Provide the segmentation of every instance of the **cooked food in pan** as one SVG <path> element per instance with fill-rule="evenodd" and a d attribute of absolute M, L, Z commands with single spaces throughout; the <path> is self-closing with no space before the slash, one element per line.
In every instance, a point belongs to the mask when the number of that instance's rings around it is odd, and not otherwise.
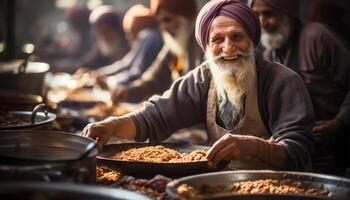
<path fill-rule="evenodd" d="M 29 125 L 30 123 L 30 121 L 25 120 L 21 118 L 14 116 L 13 116 L 9 113 L 8 112 L 0 111 L 0 127 L 12 126 L 25 125 Z"/>
<path fill-rule="evenodd" d="M 116 170 L 113 170 L 109 168 L 105 167 L 96 167 L 96 180 L 98 183 L 107 184 L 111 184 L 116 182 L 122 178 L 122 173 Z"/>
<path fill-rule="evenodd" d="M 181 153 L 173 149 L 167 148 L 161 145 L 156 145 L 158 146 L 153 146 L 137 148 L 132 148 L 128 150 L 119 152 L 113 155 L 112 159 L 120 160 L 135 161 L 147 162 L 158 163 L 180 163 L 200 161 L 207 161 L 206 156 L 206 152 L 203 150 L 195 150 L 189 153 Z"/>
<path fill-rule="evenodd" d="M 264 193 L 275 194 L 297 194 L 308 195 L 323 196 L 327 196 L 329 192 L 322 188 L 314 188 L 306 185 L 299 181 L 293 181 L 290 179 L 277 180 L 273 179 L 263 179 L 259 180 L 249 181 L 235 182 L 229 187 L 221 185 L 215 186 L 202 185 L 199 189 L 197 189 L 187 184 L 181 184 L 177 189 L 177 193 L 184 197 L 190 198 L 201 197 L 201 195 L 208 195 L 221 193 L 242 194 L 260 194 Z"/>

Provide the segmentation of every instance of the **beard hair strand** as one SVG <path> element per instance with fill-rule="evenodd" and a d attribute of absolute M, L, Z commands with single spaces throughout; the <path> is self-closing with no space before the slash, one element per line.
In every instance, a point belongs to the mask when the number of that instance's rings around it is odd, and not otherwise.
<path fill-rule="evenodd" d="M 217 93 L 218 110 L 220 115 L 222 115 L 224 111 L 224 107 L 227 101 L 231 103 L 234 109 L 233 112 L 233 118 L 241 117 L 239 121 L 235 127 L 239 128 L 243 125 L 245 118 L 243 113 L 244 109 L 244 98 L 256 83 L 256 70 L 254 52 L 254 47 L 252 43 L 249 49 L 247 52 L 238 52 L 234 55 L 242 55 L 244 60 L 242 66 L 233 66 L 225 65 L 218 63 L 218 59 L 223 55 L 216 56 L 215 57 L 208 47 L 205 53 L 205 58 L 210 68 L 215 85 Z"/>

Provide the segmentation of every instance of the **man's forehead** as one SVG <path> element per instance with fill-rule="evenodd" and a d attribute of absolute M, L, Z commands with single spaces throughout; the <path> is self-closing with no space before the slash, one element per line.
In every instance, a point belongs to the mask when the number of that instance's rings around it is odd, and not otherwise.
<path fill-rule="evenodd" d="M 178 13 L 171 12 L 166 9 L 162 8 L 160 8 L 157 14 L 157 17 L 160 18 L 168 17 L 173 18 L 177 18 L 181 16 L 182 15 L 176 14 Z"/>
<path fill-rule="evenodd" d="M 256 12 L 267 11 L 276 11 L 276 10 L 263 0 L 255 0 L 252 3 L 252 7 L 251 5 L 252 9 Z"/>
<path fill-rule="evenodd" d="M 240 23 L 236 20 L 230 17 L 224 16 L 217 16 L 213 21 L 210 27 L 209 33 L 212 34 L 223 31 L 238 31 L 245 32 L 243 28 Z"/>

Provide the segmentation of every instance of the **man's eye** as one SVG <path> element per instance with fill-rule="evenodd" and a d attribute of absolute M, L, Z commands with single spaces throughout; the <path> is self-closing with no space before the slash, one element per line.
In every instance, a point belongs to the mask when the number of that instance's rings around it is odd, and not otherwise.
<path fill-rule="evenodd" d="M 232 35 L 231 39 L 234 41 L 237 41 L 243 39 L 244 36 L 240 34 L 236 34 Z"/>
<path fill-rule="evenodd" d="M 220 38 L 214 38 L 210 41 L 213 43 L 221 43 L 223 40 Z"/>
<path fill-rule="evenodd" d="M 168 23 L 172 21 L 172 19 L 167 17 L 165 18 L 163 18 L 159 21 L 166 23 Z"/>

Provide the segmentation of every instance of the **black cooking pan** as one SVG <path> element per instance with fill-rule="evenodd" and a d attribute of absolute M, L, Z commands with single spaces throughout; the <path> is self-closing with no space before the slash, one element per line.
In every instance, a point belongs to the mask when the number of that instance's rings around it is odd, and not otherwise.
<path fill-rule="evenodd" d="M 13 200 L 75 200 L 79 199 L 88 200 L 151 200 L 151 199 L 141 194 L 123 189 L 110 188 L 98 186 L 77 184 L 69 183 L 51 183 L 29 182 L 8 182 L 6 183 L 0 183 L 0 199 Z"/>
<path fill-rule="evenodd" d="M 15 118 L 21 121 L 20 125 L 15 123 L 13 125 L 10 121 L 10 124 L 2 124 L 5 122 L 1 121 L 0 126 L 0 130 L 8 130 L 29 129 L 40 129 L 42 130 L 49 129 L 56 118 L 56 115 L 52 113 L 48 112 L 48 107 L 44 104 L 39 104 L 32 110 L 34 111 L 10 111 L 6 113 L 4 117 L 6 116 L 11 118 Z M 42 109 L 44 113 L 39 113 Z"/>
<path fill-rule="evenodd" d="M 116 160 L 111 158 L 114 154 L 118 152 L 125 151 L 131 148 L 139 148 L 149 146 L 163 145 L 164 146 L 175 150 L 181 153 L 187 152 L 187 153 L 191 152 L 195 150 L 203 150 L 207 151 L 210 147 L 205 146 L 184 144 L 166 143 L 157 144 L 139 143 L 123 143 L 121 144 L 113 144 L 105 145 L 97 157 L 97 163 L 100 165 L 104 165 L 109 167 L 113 169 L 117 169 L 121 170 L 123 174 L 135 176 L 135 177 L 148 178 L 152 177 L 158 174 L 174 178 L 189 175 L 221 170 L 229 163 L 227 162 L 221 162 L 218 166 L 214 167 L 209 167 L 209 161 L 200 161 L 184 163 L 155 163 L 135 161 Z"/>
<path fill-rule="evenodd" d="M 0 109 L 4 111 L 12 111 L 17 110 L 30 111 L 34 109 L 34 107 L 43 102 L 43 98 L 41 96 L 32 94 L 26 94 L 13 90 L 6 90 L 0 89 Z"/>
<path fill-rule="evenodd" d="M 201 199 L 241 199 L 267 200 L 265 199 L 274 200 L 304 200 L 311 199 L 315 200 L 328 199 L 332 199 L 343 200 L 350 199 L 350 180 L 342 177 L 333 176 L 321 174 L 297 172 L 260 170 L 239 170 L 235 171 L 231 171 L 208 173 L 185 177 L 175 180 L 167 184 L 166 192 L 174 199 L 186 199 L 176 192 L 178 187 L 183 184 L 187 184 L 197 189 L 205 185 L 212 187 L 221 186 L 232 187 L 233 182 L 250 181 L 265 179 L 269 179 L 282 180 L 287 178 L 294 182 L 301 182 L 306 187 L 310 187 L 318 189 L 325 189 L 329 192 L 327 196 L 316 196 L 300 194 L 234 194 L 230 193 L 206 194 L 202 195 Z"/>

